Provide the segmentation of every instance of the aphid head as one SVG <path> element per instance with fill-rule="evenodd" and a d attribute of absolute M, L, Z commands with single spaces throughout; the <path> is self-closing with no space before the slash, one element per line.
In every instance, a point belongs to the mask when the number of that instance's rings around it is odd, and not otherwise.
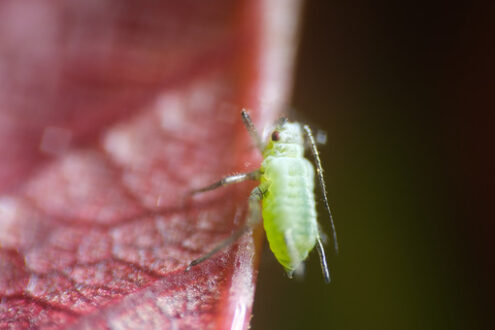
<path fill-rule="evenodd" d="M 264 151 L 264 156 L 266 157 L 270 155 L 277 156 L 297 157 L 303 155 L 304 149 L 304 139 L 302 130 L 300 124 L 288 122 L 286 118 L 280 118 L 277 122 L 272 132 L 269 136 L 269 140 Z"/>

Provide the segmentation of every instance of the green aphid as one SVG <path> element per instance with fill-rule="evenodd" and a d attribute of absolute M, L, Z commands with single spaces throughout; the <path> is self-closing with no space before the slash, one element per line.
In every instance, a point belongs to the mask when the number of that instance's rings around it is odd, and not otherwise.
<path fill-rule="evenodd" d="M 322 271 L 326 282 L 331 282 L 317 221 L 316 206 L 314 191 L 314 167 L 304 156 L 305 146 L 309 147 L 315 161 L 317 175 L 323 194 L 324 204 L 329 214 L 333 236 L 334 250 L 338 254 L 338 246 L 336 234 L 326 194 L 325 184 L 323 178 L 323 171 L 314 139 L 310 128 L 306 125 L 302 126 L 298 123 L 290 123 L 284 118 L 278 120 L 267 144 L 263 143 L 246 111 L 242 110 L 241 114 L 244 123 L 264 158 L 260 169 L 253 172 L 240 174 L 227 177 L 206 187 L 192 191 L 192 194 L 212 190 L 229 184 L 241 182 L 247 180 L 259 180 L 261 184 L 252 190 L 249 199 L 249 209 L 247 222 L 243 226 L 205 255 L 191 262 L 187 269 L 204 261 L 223 248 L 232 244 L 244 233 L 259 222 L 262 215 L 265 230 L 270 247 L 278 261 L 285 269 L 290 279 L 296 270 L 300 269 L 309 252 L 316 246 L 320 259 Z M 259 208 L 262 201 L 262 209 Z"/>

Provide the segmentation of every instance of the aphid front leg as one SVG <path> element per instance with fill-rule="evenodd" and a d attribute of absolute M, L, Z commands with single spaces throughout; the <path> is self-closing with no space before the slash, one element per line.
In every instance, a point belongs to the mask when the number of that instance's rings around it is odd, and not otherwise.
<path fill-rule="evenodd" d="M 251 172 L 247 173 L 243 173 L 222 178 L 222 179 L 212 184 L 202 188 L 196 189 L 191 191 L 190 194 L 195 194 L 212 190 L 231 184 L 238 183 L 248 180 L 259 180 L 260 175 L 260 171 L 258 170 Z"/>
<path fill-rule="evenodd" d="M 190 268 L 208 259 L 221 250 L 237 241 L 243 234 L 251 228 L 255 226 L 260 221 L 261 217 L 261 213 L 260 202 L 263 196 L 263 192 L 260 187 L 255 187 L 252 191 L 249 198 L 249 204 L 248 215 L 246 223 L 241 227 L 234 232 L 231 236 L 222 241 L 218 244 L 209 252 L 199 258 L 194 260 L 187 266 L 186 271 L 190 270 Z"/>
<path fill-rule="evenodd" d="M 264 151 L 265 146 L 251 119 L 250 117 L 245 109 L 244 108 L 241 112 L 242 119 L 244 124 L 250 135 L 257 148 L 262 152 Z"/>

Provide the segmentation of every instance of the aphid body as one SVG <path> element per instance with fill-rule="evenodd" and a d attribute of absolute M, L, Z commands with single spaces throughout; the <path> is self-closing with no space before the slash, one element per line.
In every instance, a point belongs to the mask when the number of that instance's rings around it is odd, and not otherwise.
<path fill-rule="evenodd" d="M 330 277 L 323 247 L 320 237 L 316 213 L 314 190 L 315 173 L 313 165 L 304 156 L 305 146 L 308 145 L 315 159 L 318 179 L 322 188 L 324 204 L 329 214 L 333 234 L 334 250 L 338 252 L 338 245 L 333 221 L 327 199 L 321 164 L 313 135 L 308 126 L 301 127 L 300 123 L 289 123 L 284 117 L 278 121 L 267 143 L 262 142 L 247 112 L 242 111 L 242 118 L 250 134 L 263 155 L 264 159 L 259 170 L 227 177 L 204 188 L 193 190 L 192 194 L 212 190 L 229 184 L 241 182 L 247 180 L 259 180 L 260 184 L 251 193 L 249 199 L 249 211 L 247 223 L 205 255 L 191 262 L 187 269 L 204 261 L 223 248 L 233 243 L 248 229 L 258 223 L 262 214 L 265 231 L 270 247 L 278 261 L 285 269 L 289 277 L 299 268 L 312 249 L 316 246 L 325 280 L 329 283 Z M 262 209 L 259 208 L 262 201 Z"/>
<path fill-rule="evenodd" d="M 318 235 L 318 227 L 316 217 L 314 190 L 314 171 L 313 166 L 304 156 L 304 140 L 300 124 L 287 122 L 276 128 L 263 153 L 264 160 L 260 168 L 261 178 L 260 187 L 263 192 L 262 207 L 263 223 L 270 247 L 277 259 L 284 267 L 290 276 L 307 257 L 309 252 L 314 248 Z"/>

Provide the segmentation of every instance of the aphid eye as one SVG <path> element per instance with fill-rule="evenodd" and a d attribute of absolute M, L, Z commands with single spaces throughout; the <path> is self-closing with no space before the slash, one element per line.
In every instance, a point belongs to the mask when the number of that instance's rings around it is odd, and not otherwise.
<path fill-rule="evenodd" d="M 280 138 L 279 133 L 278 131 L 274 131 L 271 136 L 272 141 L 278 141 Z"/>

